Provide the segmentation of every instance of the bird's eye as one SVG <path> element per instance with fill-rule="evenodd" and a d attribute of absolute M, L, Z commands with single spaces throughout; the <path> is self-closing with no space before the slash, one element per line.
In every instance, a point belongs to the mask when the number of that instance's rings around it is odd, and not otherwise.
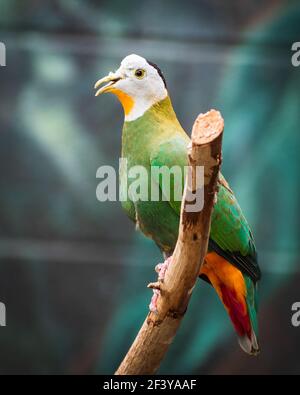
<path fill-rule="evenodd" d="M 145 77 L 146 71 L 143 69 L 136 69 L 134 74 L 136 78 L 141 79 Z"/>

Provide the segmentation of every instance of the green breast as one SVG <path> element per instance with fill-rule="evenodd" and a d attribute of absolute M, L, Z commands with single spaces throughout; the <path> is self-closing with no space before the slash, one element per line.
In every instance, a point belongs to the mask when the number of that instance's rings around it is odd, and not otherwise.
<path fill-rule="evenodd" d="M 143 180 L 144 186 L 148 191 L 149 196 L 151 196 L 151 158 L 155 150 L 162 144 L 175 138 L 181 139 L 185 147 L 189 140 L 188 137 L 182 129 L 178 121 L 174 112 L 169 97 L 150 109 L 141 117 L 134 121 L 124 123 L 122 138 L 122 158 L 126 158 L 127 162 L 127 171 L 134 166 L 142 166 L 147 170 L 148 178 Z M 153 201 L 140 201 L 132 202 L 129 198 L 122 202 L 122 206 L 130 218 L 134 221 L 144 234 L 153 239 L 163 250 L 168 251 L 172 250 L 176 244 L 179 222 L 179 217 L 178 213 L 174 211 L 168 202 L 161 199 L 157 202 Z M 122 195 L 133 180 L 131 179 L 126 180 L 127 175 L 124 168 L 120 167 L 120 187 Z"/>

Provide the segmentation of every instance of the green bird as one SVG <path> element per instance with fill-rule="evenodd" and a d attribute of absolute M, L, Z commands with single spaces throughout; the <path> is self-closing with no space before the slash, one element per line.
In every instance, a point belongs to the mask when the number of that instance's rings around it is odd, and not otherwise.
<path fill-rule="evenodd" d="M 135 54 L 124 57 L 118 70 L 99 80 L 95 85 L 97 91 L 96 96 L 109 92 L 115 94 L 122 104 L 125 116 L 122 135 L 122 158 L 126 158 L 128 168 L 135 166 L 143 166 L 149 174 L 154 166 L 171 168 L 178 165 L 182 170 L 188 165 L 187 150 L 190 139 L 178 121 L 169 96 L 165 79 L 158 66 Z M 257 260 L 256 248 L 250 228 L 233 193 L 221 172 L 218 181 L 218 197 L 212 213 L 209 247 L 199 276 L 213 286 L 228 313 L 239 338 L 240 345 L 244 351 L 252 355 L 259 354 L 257 315 L 257 284 L 261 275 Z M 179 226 L 181 202 L 174 198 L 176 189 L 181 188 L 172 178 L 170 185 L 172 194 L 169 200 L 161 198 L 156 201 L 137 199 L 130 196 L 121 204 L 129 217 L 144 234 L 154 240 L 166 258 L 165 264 L 158 266 L 161 279 L 167 269 L 176 244 Z M 127 175 L 121 166 L 120 173 L 120 188 L 123 195 L 127 186 Z M 142 188 L 151 189 L 151 178 L 145 178 Z M 163 179 L 159 178 L 160 191 L 164 190 Z M 150 307 L 155 310 L 156 294 Z"/>

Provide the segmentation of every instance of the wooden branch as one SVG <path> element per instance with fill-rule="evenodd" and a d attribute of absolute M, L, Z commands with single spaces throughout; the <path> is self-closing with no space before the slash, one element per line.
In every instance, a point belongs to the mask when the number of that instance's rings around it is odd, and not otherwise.
<path fill-rule="evenodd" d="M 199 274 L 205 256 L 207 251 L 210 229 L 211 214 L 216 197 L 218 175 L 221 162 L 221 148 L 224 123 L 220 113 L 214 109 L 205 114 L 200 114 L 194 124 L 192 134 L 192 142 L 188 150 L 189 163 L 191 171 L 188 172 L 182 204 L 178 239 L 173 255 L 172 262 L 168 268 L 163 282 L 157 284 L 161 292 L 157 305 L 157 314 L 150 311 L 130 349 L 115 374 L 122 375 L 154 374 L 158 369 L 163 358 L 176 333 L 188 305 L 189 300 Z M 204 166 L 204 207 L 201 211 L 191 212 L 191 193 L 201 192 L 200 190 L 203 185 L 197 185 L 196 166 Z"/>

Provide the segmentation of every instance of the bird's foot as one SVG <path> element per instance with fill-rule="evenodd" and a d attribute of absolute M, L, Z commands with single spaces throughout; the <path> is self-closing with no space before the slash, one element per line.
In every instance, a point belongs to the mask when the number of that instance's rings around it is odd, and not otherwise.
<path fill-rule="evenodd" d="M 156 265 L 155 270 L 158 274 L 158 281 L 154 283 L 150 283 L 147 288 L 152 288 L 153 290 L 153 294 L 149 307 L 150 311 L 156 314 L 158 313 L 157 306 L 157 302 L 161 292 L 160 287 L 160 285 L 164 280 L 166 272 L 169 266 L 172 261 L 172 257 L 170 257 L 166 259 L 164 263 L 160 263 Z"/>
<path fill-rule="evenodd" d="M 169 266 L 172 261 L 172 256 L 170 256 L 163 262 L 165 263 L 158 263 L 160 264 L 156 265 L 155 270 L 158 274 L 158 280 L 163 282 L 163 281 L 165 277 L 166 272 Z"/>
<path fill-rule="evenodd" d="M 158 313 L 157 306 L 157 302 L 160 294 L 160 290 L 156 289 L 154 289 L 150 304 L 149 305 L 149 310 L 153 313 L 157 314 Z"/>

